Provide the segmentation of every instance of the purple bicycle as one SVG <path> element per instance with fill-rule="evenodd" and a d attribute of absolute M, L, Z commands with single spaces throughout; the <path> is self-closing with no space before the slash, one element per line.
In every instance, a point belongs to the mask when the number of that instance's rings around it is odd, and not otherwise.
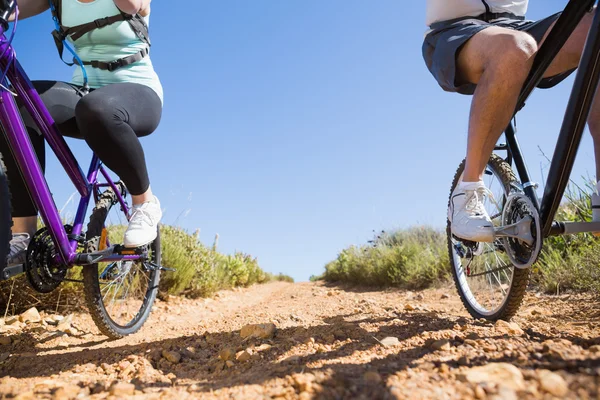
<path fill-rule="evenodd" d="M 0 156 L 0 281 L 25 272 L 32 287 L 42 293 L 48 293 L 56 289 L 67 277 L 68 271 L 81 265 L 85 298 L 92 317 L 101 332 L 111 338 L 119 338 L 139 330 L 148 317 L 157 294 L 161 269 L 160 235 L 149 245 L 139 248 L 126 248 L 119 244 L 114 244 L 108 228 L 115 221 L 121 224 L 129 220 L 130 212 L 126 188 L 122 182 L 113 182 L 97 156 L 93 155 L 87 176 L 82 170 L 19 62 L 11 45 L 17 22 L 16 18 L 9 38 L 4 34 L 9 30 L 8 19 L 18 8 L 15 0 L 0 0 L 0 109 L 0 124 L 16 159 L 29 191 L 45 225 L 33 236 L 28 248 L 25 264 L 12 267 L 5 265 L 11 236 L 11 198 L 5 168 Z M 18 96 L 23 105 L 31 115 L 81 197 L 72 226 L 64 225 L 48 186 L 16 104 L 14 96 Z M 85 232 L 84 225 L 87 210 L 92 197 L 95 205 Z"/>

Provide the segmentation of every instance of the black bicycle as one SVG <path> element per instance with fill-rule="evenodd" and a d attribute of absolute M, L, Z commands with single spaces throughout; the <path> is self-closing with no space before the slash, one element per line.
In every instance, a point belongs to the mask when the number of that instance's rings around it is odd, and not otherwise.
<path fill-rule="evenodd" d="M 541 204 L 536 194 L 537 183 L 532 183 L 516 137 L 515 124 L 509 124 L 504 135 L 507 143 L 497 145 L 495 150 L 503 152 L 503 157 L 495 153 L 489 158 L 484 177 L 485 185 L 494 195 L 486 197 L 486 207 L 495 227 L 495 241 L 491 243 L 479 243 L 462 240 L 452 235 L 449 222 L 447 229 L 448 245 L 454 280 L 463 303 L 473 317 L 491 320 L 510 319 L 518 310 L 529 282 L 531 267 L 537 260 L 543 245 L 543 239 L 550 236 L 600 231 L 600 222 L 556 222 L 554 218 L 569 180 L 600 76 L 600 13 L 596 13 L 591 26 L 579 66 L 551 164 Z M 515 113 L 522 109 L 526 100 L 541 80 L 545 72 L 584 16 L 596 5 L 597 0 L 570 0 L 556 24 L 539 50 L 530 73 L 519 98 Z M 459 167 L 452 183 L 451 194 L 464 171 L 464 160 Z"/>

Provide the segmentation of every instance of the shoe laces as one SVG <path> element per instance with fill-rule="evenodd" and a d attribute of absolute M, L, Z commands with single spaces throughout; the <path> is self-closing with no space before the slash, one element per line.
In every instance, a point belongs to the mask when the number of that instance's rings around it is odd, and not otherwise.
<path fill-rule="evenodd" d="M 13 234 L 13 238 L 10 242 L 10 249 L 9 256 L 13 256 L 26 250 L 29 244 L 30 240 L 30 235 L 26 233 L 19 233 L 17 234 Z"/>
<path fill-rule="evenodd" d="M 144 223 L 150 226 L 152 226 L 156 224 L 153 217 L 151 212 L 147 210 L 152 204 L 148 202 L 149 203 L 145 203 L 138 205 L 134 205 L 132 215 L 129 222 L 129 226 L 132 227 L 139 228 L 143 227 Z"/>
<path fill-rule="evenodd" d="M 474 190 L 468 192 L 472 192 L 471 193 L 468 198 L 465 206 L 466 210 L 471 212 L 477 216 L 487 216 L 487 211 L 485 208 L 483 201 L 486 197 L 493 201 L 493 194 L 486 186 L 482 186 Z"/>

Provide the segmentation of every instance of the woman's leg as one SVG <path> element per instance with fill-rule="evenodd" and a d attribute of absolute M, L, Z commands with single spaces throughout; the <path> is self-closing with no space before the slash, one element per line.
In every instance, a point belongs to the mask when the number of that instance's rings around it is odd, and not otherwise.
<path fill-rule="evenodd" d="M 37 210 L 31 198 L 6 139 L 4 135 L 0 135 L 0 150 L 7 168 L 7 174 L 12 197 L 13 217 L 13 239 L 8 261 L 9 265 L 19 264 L 23 262 L 23 251 L 27 246 L 29 239 L 37 229 Z M 75 119 L 75 106 L 81 97 L 78 93 L 78 87 L 63 82 L 47 81 L 35 81 L 33 83 L 47 108 L 63 134 L 70 136 L 78 137 L 77 127 Z M 45 169 L 45 143 L 29 113 L 21 105 L 21 113 L 32 143 L 42 168 Z"/>
<path fill-rule="evenodd" d="M 81 99 L 76 107 L 75 114 L 79 129 L 88 144 L 101 160 L 123 180 L 133 198 L 134 212 L 123 243 L 128 247 L 137 247 L 149 243 L 156 237 L 157 225 L 162 215 L 158 201 L 152 194 L 143 149 L 138 138 L 149 135 L 158 127 L 162 112 L 162 105 L 159 97 L 152 89 L 144 85 L 132 83 L 120 83 L 108 85 L 95 90 Z"/>

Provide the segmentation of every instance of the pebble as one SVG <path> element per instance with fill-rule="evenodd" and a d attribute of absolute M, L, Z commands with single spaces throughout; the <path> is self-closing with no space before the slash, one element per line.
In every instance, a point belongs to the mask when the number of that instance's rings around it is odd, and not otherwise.
<path fill-rule="evenodd" d="M 71 325 L 73 318 L 73 314 L 69 314 L 68 316 L 63 318 L 58 322 L 57 327 L 58 330 L 64 331 L 69 328 L 71 327 Z"/>
<path fill-rule="evenodd" d="M 524 335 L 524 331 L 521 329 L 519 325 L 514 322 L 509 322 L 502 320 L 498 320 L 495 325 L 495 328 L 500 331 L 503 332 L 507 333 L 511 335 L 515 335 L 520 336 Z"/>
<path fill-rule="evenodd" d="M 441 299 L 448 299 L 451 297 L 447 294 L 442 294 L 441 297 Z"/>
<path fill-rule="evenodd" d="M 385 347 L 391 347 L 398 346 L 400 343 L 399 339 L 396 337 L 387 337 L 383 339 L 379 342 Z"/>
<path fill-rule="evenodd" d="M 135 385 L 130 383 L 122 382 L 117 382 L 111 386 L 109 390 L 110 394 L 116 397 L 130 396 L 134 395 L 135 391 Z"/>
<path fill-rule="evenodd" d="M 70 400 L 76 398 L 79 393 L 82 389 L 78 386 L 76 385 L 67 385 L 60 387 L 54 392 L 53 397 L 54 399 L 59 400 Z"/>
<path fill-rule="evenodd" d="M 589 352 L 594 353 L 600 353 L 600 345 L 594 345 L 588 348 L 588 350 Z"/>
<path fill-rule="evenodd" d="M 404 306 L 404 310 L 408 311 L 412 311 L 416 310 L 416 307 L 409 303 L 408 303 Z"/>
<path fill-rule="evenodd" d="M 219 352 L 219 358 L 223 361 L 227 361 L 235 357 L 235 350 L 231 348 L 225 348 Z"/>
<path fill-rule="evenodd" d="M 540 385 L 543 390 L 557 397 L 563 397 L 567 394 L 569 390 L 568 385 L 562 377 L 556 373 L 546 370 L 541 370 L 538 372 L 540 383 Z"/>
<path fill-rule="evenodd" d="M 363 379 L 368 383 L 373 384 L 378 384 L 382 382 L 382 378 L 380 374 L 374 371 L 368 371 L 363 375 Z"/>
<path fill-rule="evenodd" d="M 239 352 L 236 356 L 236 360 L 239 362 L 245 362 L 249 361 L 252 357 L 252 353 L 247 350 L 246 350 Z"/>
<path fill-rule="evenodd" d="M 167 360 L 172 363 L 179 363 L 181 360 L 181 354 L 175 351 L 162 350 L 162 356 Z"/>
<path fill-rule="evenodd" d="M 450 342 L 445 339 L 435 341 L 431 344 L 431 348 L 435 350 L 447 351 L 450 350 L 451 346 Z"/>
<path fill-rule="evenodd" d="M 36 322 L 40 322 L 43 320 L 42 319 L 38 311 L 34 306 L 23 313 L 19 316 L 19 321 L 22 322 L 27 323 Z"/>
<path fill-rule="evenodd" d="M 240 332 L 241 339 L 250 338 L 254 337 L 262 339 L 271 339 L 275 334 L 276 330 L 276 326 L 272 323 L 267 323 L 263 324 L 252 324 L 244 326 Z"/>
<path fill-rule="evenodd" d="M 504 363 L 491 363 L 480 367 L 475 367 L 467 370 L 458 376 L 459 380 L 469 382 L 473 384 L 492 383 L 509 387 L 510 389 L 517 390 L 523 390 L 525 387 L 524 377 L 520 370 L 512 364 Z"/>

